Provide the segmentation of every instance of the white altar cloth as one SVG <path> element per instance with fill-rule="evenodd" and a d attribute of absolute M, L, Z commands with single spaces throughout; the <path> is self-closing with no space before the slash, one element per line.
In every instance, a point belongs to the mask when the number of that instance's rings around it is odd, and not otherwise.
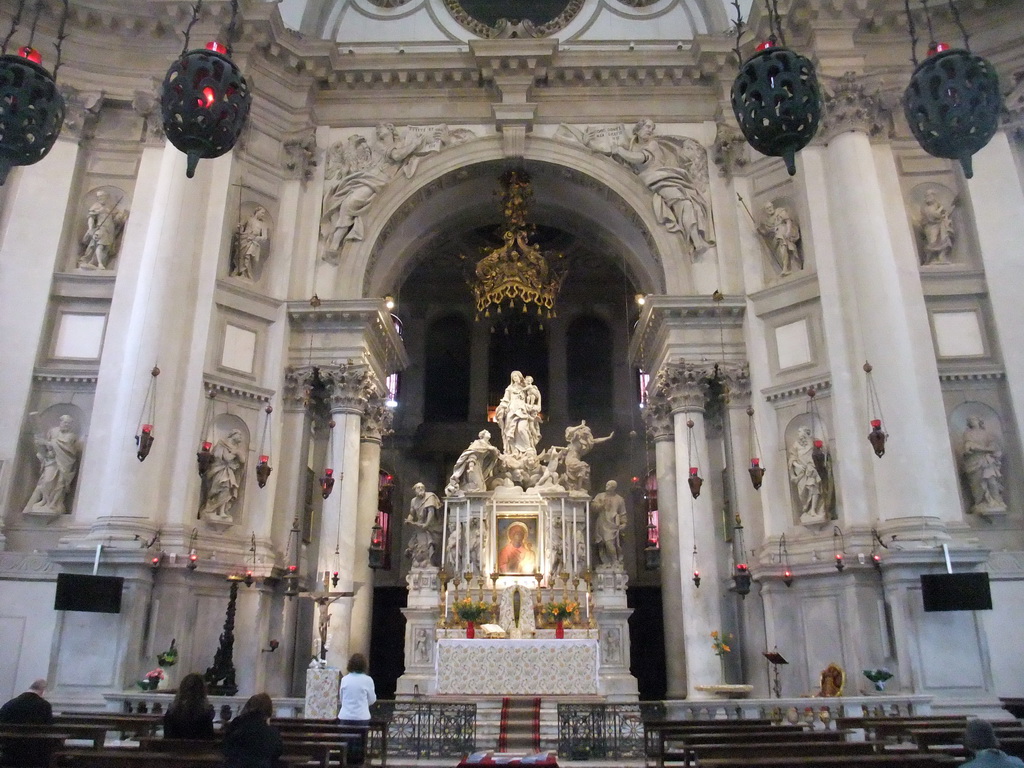
<path fill-rule="evenodd" d="M 598 644 L 596 639 L 523 640 L 439 639 L 436 660 L 438 694 L 524 695 L 578 695 L 598 693 Z"/>

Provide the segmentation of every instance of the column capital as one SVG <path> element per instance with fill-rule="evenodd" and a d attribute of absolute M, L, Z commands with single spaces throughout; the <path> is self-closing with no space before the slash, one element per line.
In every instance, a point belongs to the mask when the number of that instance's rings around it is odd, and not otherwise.
<path fill-rule="evenodd" d="M 654 380 L 654 392 L 661 393 L 666 397 L 672 413 L 698 411 L 703 412 L 706 403 L 709 381 L 715 374 L 715 364 L 710 362 L 691 363 L 684 361 L 668 363 L 659 370 Z"/>
<path fill-rule="evenodd" d="M 674 424 L 672 416 L 672 410 L 666 394 L 661 391 L 655 391 L 649 395 L 643 414 L 643 418 L 648 432 L 655 442 L 674 440 Z"/>
<path fill-rule="evenodd" d="M 376 377 L 368 366 L 360 364 L 338 364 L 318 367 L 320 381 L 324 384 L 332 413 L 342 412 L 362 415 L 368 403 L 375 397 L 379 397 L 381 389 Z"/>
<path fill-rule="evenodd" d="M 132 109 L 143 121 L 141 141 L 145 146 L 162 146 L 165 140 L 162 125 L 162 119 L 158 85 L 155 82 L 152 90 L 136 90 L 132 100 Z"/>
<path fill-rule="evenodd" d="M 373 442 L 380 443 L 382 438 L 392 433 L 393 411 L 385 405 L 386 397 L 378 393 L 374 393 L 367 398 L 362 414 L 360 439 L 364 442 Z"/>
<path fill-rule="evenodd" d="M 886 97 L 877 86 L 865 85 L 864 79 L 853 72 L 847 72 L 838 78 L 825 77 L 827 83 L 824 92 L 822 121 L 817 140 L 825 144 L 839 134 L 848 131 L 862 132 L 873 138 L 891 138 L 894 133 L 893 111 Z"/>
<path fill-rule="evenodd" d="M 724 395 L 724 404 L 728 407 L 744 407 L 750 402 L 752 391 L 750 379 L 749 363 L 744 361 L 737 363 L 723 363 L 718 365 L 718 373 L 725 386 Z"/>
<path fill-rule="evenodd" d="M 720 118 L 716 123 L 716 135 L 712 150 L 712 159 L 719 170 L 719 175 L 726 178 L 731 178 L 736 172 L 743 169 L 749 162 L 745 140 L 737 128 L 733 125 Z"/>
<path fill-rule="evenodd" d="M 290 366 L 286 368 L 284 375 L 284 385 L 282 395 L 283 404 L 286 411 L 301 411 L 307 408 L 310 400 L 311 388 L 314 382 L 315 367 L 310 365 Z"/>
<path fill-rule="evenodd" d="M 305 182 L 312 178 L 313 170 L 317 164 L 317 151 L 316 134 L 314 128 L 309 128 L 282 142 L 282 150 L 281 163 L 289 178 L 296 179 Z"/>
<path fill-rule="evenodd" d="M 1014 72 L 1012 77 L 1016 78 L 1016 85 L 1004 99 L 1005 108 L 1002 123 L 1010 137 L 1020 142 L 1024 140 L 1024 70 Z"/>

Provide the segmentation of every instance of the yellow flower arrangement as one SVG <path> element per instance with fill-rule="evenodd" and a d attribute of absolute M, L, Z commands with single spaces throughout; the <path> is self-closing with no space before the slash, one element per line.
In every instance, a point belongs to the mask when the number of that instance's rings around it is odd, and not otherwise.
<path fill-rule="evenodd" d="M 722 658 L 727 653 L 731 652 L 731 648 L 728 644 L 734 637 L 728 633 L 721 633 L 716 630 L 710 633 L 712 640 L 712 647 L 715 654 Z"/>
<path fill-rule="evenodd" d="M 579 615 L 579 602 L 569 600 L 567 601 L 547 603 L 544 607 L 544 614 L 550 621 L 567 621 Z"/>
<path fill-rule="evenodd" d="M 484 616 L 490 613 L 491 607 L 489 603 L 475 600 L 470 597 L 467 597 L 453 602 L 453 611 L 459 618 L 465 621 L 478 622 Z"/>

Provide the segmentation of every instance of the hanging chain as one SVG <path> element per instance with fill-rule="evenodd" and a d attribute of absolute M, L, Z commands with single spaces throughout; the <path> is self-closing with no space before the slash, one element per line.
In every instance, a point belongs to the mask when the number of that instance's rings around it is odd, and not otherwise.
<path fill-rule="evenodd" d="M 230 56 L 232 52 L 232 44 L 235 39 L 238 30 L 237 19 L 239 7 L 238 0 L 231 0 L 231 17 L 229 25 L 226 32 L 226 39 L 225 43 L 228 55 Z"/>
<path fill-rule="evenodd" d="M 957 3 L 953 0 L 950 0 L 949 6 L 954 22 L 961 34 L 964 44 L 964 48 L 970 53 L 969 40 L 969 36 L 962 22 Z"/>
<path fill-rule="evenodd" d="M 181 55 L 183 57 L 188 52 L 191 30 L 198 21 L 202 4 L 202 0 L 197 0 L 196 4 L 192 8 L 192 16 L 184 32 L 184 44 Z"/>
<path fill-rule="evenodd" d="M 63 10 L 55 42 L 56 60 L 53 70 L 53 76 L 55 80 L 62 61 L 62 49 L 63 43 L 67 36 L 65 31 L 67 19 L 69 12 L 69 0 L 63 0 Z"/>
<path fill-rule="evenodd" d="M 26 0 L 20 0 L 17 9 L 12 19 L 10 28 L 0 47 L 0 53 L 6 55 L 8 45 L 11 39 L 20 25 L 21 19 L 26 2 Z"/>
<path fill-rule="evenodd" d="M 931 14 L 928 5 L 928 0 L 921 0 L 921 4 L 925 14 L 925 18 L 929 36 L 929 47 L 933 48 L 936 42 L 936 40 L 933 28 Z"/>
<path fill-rule="evenodd" d="M 915 68 L 918 66 L 918 60 L 916 54 L 916 47 L 918 40 L 916 32 L 916 28 L 910 8 L 910 4 L 909 0 L 904 0 L 905 10 L 907 18 L 908 31 L 911 42 L 911 60 Z"/>
<path fill-rule="evenodd" d="M 745 26 L 740 7 L 739 0 L 732 0 L 732 4 L 736 14 L 734 24 L 736 35 L 736 43 L 734 49 L 737 59 L 737 64 L 738 68 L 742 66 L 743 60 L 740 46 L 742 33 Z"/>

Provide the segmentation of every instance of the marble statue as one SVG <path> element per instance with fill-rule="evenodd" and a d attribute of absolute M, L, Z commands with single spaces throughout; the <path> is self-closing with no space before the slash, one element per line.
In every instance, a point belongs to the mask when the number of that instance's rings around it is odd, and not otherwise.
<path fill-rule="evenodd" d="M 487 491 L 489 482 L 495 477 L 500 461 L 499 451 L 490 441 L 491 437 L 488 430 L 483 430 L 478 433 L 478 437 L 459 456 L 445 490 L 446 495 L 453 496 L 468 491 Z"/>
<path fill-rule="evenodd" d="M 233 522 L 233 508 L 240 494 L 240 486 L 245 463 L 245 453 L 244 436 L 240 430 L 233 429 L 212 447 L 213 461 L 202 479 L 205 492 L 201 513 L 213 521 L 222 522 Z"/>
<path fill-rule="evenodd" d="M 591 503 L 591 509 L 596 512 L 594 526 L 594 540 L 601 565 L 621 568 L 623 564 L 623 537 L 627 522 L 625 502 L 622 496 L 617 493 L 617 481 L 609 480 L 606 484 L 605 490 L 595 496 Z"/>
<path fill-rule="evenodd" d="M 952 217 L 952 212 L 955 205 L 946 208 L 939 199 L 935 189 L 928 189 L 925 193 L 916 218 L 915 225 L 921 244 L 921 265 L 944 264 L 950 263 L 955 236 Z"/>
<path fill-rule="evenodd" d="M 406 557 L 410 559 L 413 567 L 428 567 L 433 565 L 435 556 L 439 546 L 441 524 L 438 518 L 438 512 L 442 506 L 436 494 L 427 492 L 423 483 L 416 483 L 413 487 L 413 497 L 410 502 L 410 510 L 404 522 L 413 530 L 405 552 Z"/>
<path fill-rule="evenodd" d="M 556 521 L 549 531 L 546 542 L 547 546 L 548 579 L 549 583 L 553 583 L 555 578 L 565 569 L 565 565 L 563 555 L 563 541 L 561 521 Z"/>
<path fill-rule="evenodd" d="M 444 563 L 443 567 L 453 573 L 459 573 L 459 564 L 457 556 L 459 548 L 459 542 L 462 535 L 462 525 L 452 520 L 449 524 L 446 536 L 445 544 Z"/>
<path fill-rule="evenodd" d="M 466 570 L 472 573 L 483 573 L 481 553 L 487 551 L 488 539 L 488 527 L 484 525 L 482 537 L 481 533 L 480 518 L 474 517 L 469 522 L 469 539 L 467 547 Z"/>
<path fill-rule="evenodd" d="M 258 205 L 248 219 L 238 225 L 235 236 L 230 276 L 245 278 L 253 282 L 256 278 L 256 270 L 262 260 L 265 247 L 269 240 L 269 225 L 267 221 L 268 213 L 264 207 Z"/>
<path fill-rule="evenodd" d="M 111 204 L 110 195 L 102 189 L 95 192 L 96 200 L 88 209 L 86 224 L 86 231 L 81 240 L 83 250 L 77 264 L 78 268 L 104 270 L 108 269 L 111 260 L 117 256 L 122 232 L 128 217 L 128 212 L 118 209 L 119 201 Z"/>
<path fill-rule="evenodd" d="M 588 126 L 581 135 L 574 129 L 562 125 L 562 133 L 566 130 L 590 149 L 610 156 L 631 168 L 654 194 L 653 206 L 657 221 L 670 231 L 681 234 L 689 244 L 694 255 L 700 255 L 715 245 L 715 236 L 710 208 L 707 154 L 699 143 L 689 138 L 655 135 L 656 125 L 650 118 L 638 121 L 628 135 L 623 127 L 615 132 Z"/>
<path fill-rule="evenodd" d="M 966 419 L 966 428 L 963 434 L 961 456 L 963 471 L 967 480 L 972 500 L 971 513 L 1005 512 L 1007 508 L 1003 495 L 1002 473 L 1003 447 L 998 436 L 986 427 L 982 418 L 972 415 Z"/>
<path fill-rule="evenodd" d="M 590 468 L 588 463 L 582 460 L 583 456 L 590 452 L 597 444 L 605 442 L 613 437 L 614 432 L 602 438 L 595 438 L 592 431 L 583 420 L 580 425 L 568 427 L 565 433 L 565 439 L 567 443 L 564 459 L 565 472 L 562 479 L 564 487 L 571 492 L 588 492 L 590 483 Z"/>
<path fill-rule="evenodd" d="M 539 389 L 519 371 L 513 371 L 508 385 L 496 409 L 495 420 L 501 430 L 504 454 L 511 456 L 523 454 L 536 454 L 536 447 L 540 437 L 540 415 L 541 407 Z"/>
<path fill-rule="evenodd" d="M 327 152 L 326 183 L 321 222 L 321 234 L 325 241 L 325 254 L 335 258 L 345 241 L 363 240 L 363 217 L 379 192 L 401 173 L 410 179 L 415 173 L 421 156 L 470 140 L 476 135 L 466 129 L 451 130 L 445 125 L 426 127 L 410 127 L 400 130 L 390 123 L 380 123 L 371 136 L 354 135 L 330 147 Z"/>
<path fill-rule="evenodd" d="M 60 515 L 67 513 L 66 503 L 78 470 L 82 449 L 79 437 L 73 428 L 74 422 L 71 416 L 65 414 L 60 417 L 58 425 L 35 437 L 36 453 L 40 463 L 40 477 L 24 509 L 25 514 Z"/>
<path fill-rule="evenodd" d="M 544 467 L 534 486 L 538 488 L 564 489 L 561 485 L 561 476 L 560 472 L 568 447 L 551 446 L 541 453 L 538 458 L 544 463 Z"/>
<path fill-rule="evenodd" d="M 797 495 L 802 524 L 812 524 L 825 521 L 827 511 L 825 482 L 817 470 L 812 457 L 813 441 L 811 429 L 806 426 L 800 426 L 797 430 L 795 438 L 788 451 L 788 460 L 789 476 Z"/>
<path fill-rule="evenodd" d="M 803 270 L 803 261 L 800 249 L 801 235 L 799 225 L 792 217 L 787 208 L 769 201 L 764 204 L 762 220 L 757 225 L 758 232 L 762 234 L 769 246 L 773 261 L 780 272 L 780 276 L 785 276 L 796 270 Z"/>

